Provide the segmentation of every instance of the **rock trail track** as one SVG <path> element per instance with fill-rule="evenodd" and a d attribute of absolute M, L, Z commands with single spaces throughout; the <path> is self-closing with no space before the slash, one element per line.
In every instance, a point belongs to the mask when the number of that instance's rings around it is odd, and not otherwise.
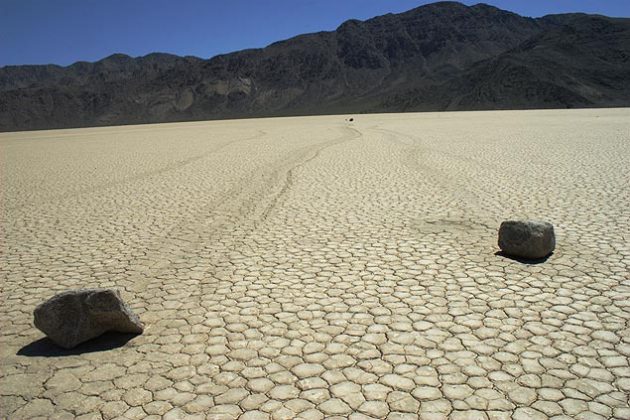
<path fill-rule="evenodd" d="M 360 115 L 350 124 L 341 116 L 237 120 L 0 134 L 0 419 L 381 419 L 630 419 L 630 111 L 626 109 L 586 110 L 522 111 Z M 147 326 L 143 335 L 131 338 L 108 336 L 70 352 L 56 349 L 32 326 L 32 311 L 38 303 L 63 290 L 81 287 L 115 287 Z M 508 218 L 543 218 L 555 224 L 558 245 L 554 254 L 542 264 L 527 264 L 495 255 L 498 224 Z"/>

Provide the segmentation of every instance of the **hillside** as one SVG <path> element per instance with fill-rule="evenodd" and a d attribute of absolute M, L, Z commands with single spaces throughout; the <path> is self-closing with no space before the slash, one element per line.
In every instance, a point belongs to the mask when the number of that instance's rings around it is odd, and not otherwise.
<path fill-rule="evenodd" d="M 0 131 L 266 116 L 402 111 L 630 106 L 630 19 L 578 14 L 554 15 L 536 19 L 524 17 L 483 4 L 468 7 L 457 2 L 440 2 L 420 7 L 401 14 L 389 14 L 364 21 L 352 20 L 345 22 L 334 31 L 308 34 L 272 44 L 265 48 L 240 51 L 206 60 L 158 53 L 136 58 L 116 54 L 94 63 L 79 62 L 66 67 L 51 65 L 9 66 L 0 68 Z"/>

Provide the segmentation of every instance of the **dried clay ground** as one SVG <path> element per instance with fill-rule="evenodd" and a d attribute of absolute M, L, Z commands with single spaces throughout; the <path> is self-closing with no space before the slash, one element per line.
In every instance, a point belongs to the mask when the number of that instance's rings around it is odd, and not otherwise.
<path fill-rule="evenodd" d="M 352 124 L 337 116 L 187 123 L 1 134 L 2 155 L 0 357 L 0 417 L 12 419 L 319 419 L 323 418 L 452 419 L 630 419 L 630 109 L 359 115 Z M 34 306 L 62 290 L 81 287 L 117 287 L 146 325 L 143 336 L 108 335 L 70 351 L 59 351 L 31 325 Z M 541 218 L 555 224 L 558 246 L 552 257 L 532 265 L 495 254 L 498 223 L 508 218 Z"/>

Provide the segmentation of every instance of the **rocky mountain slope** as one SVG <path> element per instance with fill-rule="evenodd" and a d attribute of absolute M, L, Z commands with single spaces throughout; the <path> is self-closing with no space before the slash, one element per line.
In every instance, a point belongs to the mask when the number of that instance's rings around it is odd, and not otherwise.
<path fill-rule="evenodd" d="M 0 68 L 0 131 L 264 116 L 401 111 L 630 106 L 630 19 L 578 14 L 553 15 L 535 19 L 524 17 L 483 4 L 468 7 L 457 2 L 439 2 L 417 8 L 401 14 L 389 14 L 364 21 L 352 20 L 345 22 L 334 31 L 302 35 L 258 49 L 245 50 L 204 60 L 200 58 L 153 54 L 137 58 L 116 54 L 94 63 L 81 62 L 65 67 L 50 65 L 9 66 Z"/>

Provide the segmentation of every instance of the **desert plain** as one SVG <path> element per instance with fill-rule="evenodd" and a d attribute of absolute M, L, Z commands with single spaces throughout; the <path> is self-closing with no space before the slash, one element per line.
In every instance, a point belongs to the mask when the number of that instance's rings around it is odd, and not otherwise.
<path fill-rule="evenodd" d="M 630 109 L 590 109 L 357 115 L 302 117 L 180 123 L 9 133 L 0 134 L 0 280 L 0 419 L 343 419 L 613 419 L 630 420 Z M 70 351 L 56 348 L 33 325 L 33 308 L 63 290 L 86 287 L 117 288 L 145 325 L 144 334 L 135 337 L 108 335 Z M 531 263 L 497 255 L 497 230 L 502 219 L 544 219 L 554 224 L 558 247 L 548 259 Z"/>

